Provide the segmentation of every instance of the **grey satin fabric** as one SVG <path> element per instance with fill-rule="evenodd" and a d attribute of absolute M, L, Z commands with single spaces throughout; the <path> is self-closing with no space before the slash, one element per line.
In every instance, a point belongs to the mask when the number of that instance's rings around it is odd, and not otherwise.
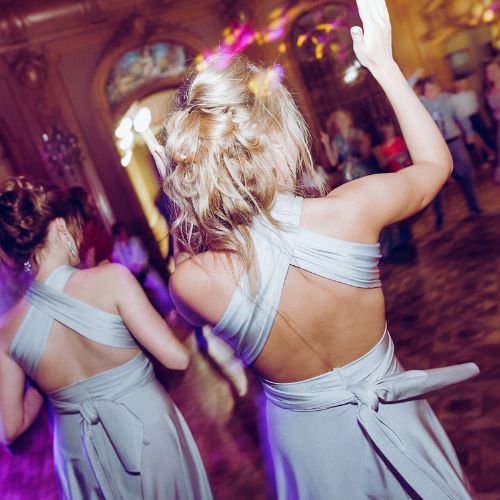
<path fill-rule="evenodd" d="M 202 461 L 192 436 L 182 416 L 164 389 L 155 378 L 152 365 L 142 351 L 129 362 L 47 395 L 54 411 L 54 452 L 57 471 L 64 498 L 81 500 L 96 499 L 148 499 L 211 500 L 212 496 Z M 58 321 L 91 340 L 114 347 L 131 348 L 138 346 L 119 317 L 97 309 L 62 293 L 65 284 L 75 269 L 65 266 L 56 269 L 46 282 L 34 284 L 26 298 L 32 305 L 16 334 L 10 349 L 11 356 L 33 377 L 54 320 Z"/>
<path fill-rule="evenodd" d="M 349 498 L 408 498 L 412 492 L 424 499 L 470 499 L 471 493 L 455 453 L 444 431 L 426 401 L 414 399 L 424 394 L 473 377 L 479 372 L 478 367 L 472 363 L 427 370 L 404 371 L 395 358 L 392 340 L 387 332 L 375 348 L 355 362 L 312 379 L 296 383 L 280 384 L 264 380 L 263 385 L 267 400 L 268 433 L 275 470 L 279 498 L 320 499 L 344 498 L 344 492 L 349 491 Z M 315 446 L 317 440 L 326 440 L 333 448 L 327 456 L 320 456 L 320 466 L 316 453 L 321 449 Z M 335 468 L 333 455 L 342 457 L 350 467 Z M 309 438 L 307 444 L 296 437 L 299 429 Z M 313 482 L 307 474 L 319 474 Z M 292 436 L 292 445 L 285 440 L 287 435 Z M 396 474 L 392 474 L 385 464 L 389 464 Z M 405 488 L 399 477 L 411 488 Z M 343 433 L 344 440 L 335 438 Z"/>
<path fill-rule="evenodd" d="M 380 248 L 378 244 L 360 244 L 331 238 L 298 228 L 303 198 L 279 194 L 272 212 L 273 217 L 282 224 L 283 230 L 277 229 L 261 219 L 256 219 L 251 229 L 251 233 L 255 248 L 259 273 L 260 285 L 257 295 L 253 299 L 247 275 L 243 276 L 222 318 L 214 328 L 214 332 L 230 343 L 235 350 L 236 355 L 242 358 L 247 365 L 253 363 L 264 347 L 275 318 L 288 268 L 292 265 L 326 278 L 361 288 L 381 287 L 378 265 L 380 257 Z"/>
<path fill-rule="evenodd" d="M 428 392 L 468 379 L 478 373 L 478 367 L 473 363 L 429 370 L 404 371 L 395 357 L 392 341 L 388 331 L 371 351 L 349 365 L 308 380 L 285 384 L 262 380 L 266 399 L 265 411 L 267 436 L 279 500 L 385 499 L 420 498 L 435 500 L 472 498 L 470 490 L 450 441 L 427 402 L 419 397 Z M 280 195 L 272 214 L 287 227 L 278 231 L 262 220 L 257 220 L 252 229 L 261 277 L 257 298 L 251 299 L 247 278 L 243 278 L 215 331 L 228 340 L 247 363 L 254 361 L 265 344 L 276 314 L 288 267 L 293 265 L 324 277 L 356 287 L 369 288 L 381 286 L 378 267 L 380 256 L 379 245 L 360 244 L 338 240 L 300 229 L 299 224 L 302 198 Z"/>

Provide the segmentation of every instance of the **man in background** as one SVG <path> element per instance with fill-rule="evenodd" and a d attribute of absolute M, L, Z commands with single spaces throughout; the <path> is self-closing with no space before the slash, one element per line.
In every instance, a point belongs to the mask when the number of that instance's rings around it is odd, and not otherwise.
<path fill-rule="evenodd" d="M 470 214 L 477 215 L 482 213 L 476 194 L 474 176 L 474 168 L 462 134 L 463 132 L 468 144 L 474 141 L 475 133 L 469 119 L 458 116 L 452 100 L 452 95 L 443 91 L 439 81 L 433 78 L 428 78 L 420 82 L 421 100 L 439 128 L 449 147 L 454 165 L 453 177 L 460 183 Z M 444 219 L 442 204 L 442 192 L 435 199 L 433 205 L 436 217 L 436 229 L 442 228 Z"/>

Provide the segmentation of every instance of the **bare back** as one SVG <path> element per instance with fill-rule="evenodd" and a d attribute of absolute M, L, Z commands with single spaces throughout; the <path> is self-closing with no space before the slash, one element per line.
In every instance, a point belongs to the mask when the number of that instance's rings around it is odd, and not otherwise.
<path fill-rule="evenodd" d="M 265 378 L 275 381 L 286 382 L 301 380 L 315 376 L 355 360 L 372 348 L 384 333 L 385 325 L 384 298 L 380 287 L 360 288 L 332 280 L 290 265 L 282 289 L 277 313 L 266 342 L 254 365 Z M 189 279 L 188 272 L 196 276 L 195 280 L 204 283 L 200 288 L 204 291 L 191 297 L 191 307 L 199 315 L 213 324 L 217 325 L 231 301 L 237 285 L 227 259 L 220 255 L 207 253 L 197 257 L 201 262 L 201 266 L 188 261 L 180 266 L 181 271 L 177 282 L 184 281 L 187 288 Z M 376 244 L 378 236 L 366 228 L 354 210 L 341 199 L 327 198 L 304 200 L 300 217 L 300 228 L 314 233 L 349 242 L 371 245 Z"/>
<path fill-rule="evenodd" d="M 106 345 L 106 339 L 102 337 L 102 343 L 87 338 L 54 318 L 33 378 L 43 391 L 48 393 L 73 384 L 104 371 L 109 370 L 129 361 L 138 354 L 139 348 L 123 348 Z M 113 283 L 109 279 L 109 274 L 104 267 L 73 272 L 62 290 L 63 294 L 95 308 L 97 313 L 108 314 L 110 318 L 119 318 L 118 303 Z M 34 305 L 29 304 L 26 299 L 22 299 L 5 319 L 1 332 L 1 349 L 8 354 L 18 330 Z M 44 334 L 38 330 L 38 324 L 27 324 L 31 336 Z M 30 322 L 29 316 L 26 321 Z"/>

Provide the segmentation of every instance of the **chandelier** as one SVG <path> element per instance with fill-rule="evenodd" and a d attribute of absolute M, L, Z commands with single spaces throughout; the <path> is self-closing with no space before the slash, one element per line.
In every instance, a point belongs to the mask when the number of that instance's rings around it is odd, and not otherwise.
<path fill-rule="evenodd" d="M 498 20 L 500 7 L 500 1 L 488 0 L 475 1 L 468 9 L 466 13 L 458 18 L 459 23 L 463 25 L 472 27 L 482 25 L 491 25 L 498 24 Z"/>
<path fill-rule="evenodd" d="M 54 169 L 59 176 L 64 176 L 64 172 L 76 173 L 77 170 L 82 168 L 83 160 L 81 149 L 78 143 L 78 139 L 76 135 L 70 132 L 64 132 L 54 125 L 51 132 L 42 134 L 42 149 L 44 159 L 48 165 Z"/>

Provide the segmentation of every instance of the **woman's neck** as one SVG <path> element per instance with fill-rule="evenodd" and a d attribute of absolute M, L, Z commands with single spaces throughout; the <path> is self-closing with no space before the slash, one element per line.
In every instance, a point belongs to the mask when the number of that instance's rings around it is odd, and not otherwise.
<path fill-rule="evenodd" d="M 68 253 L 51 252 L 40 256 L 40 261 L 38 265 L 38 270 L 36 274 L 35 281 L 45 281 L 56 268 L 66 265 L 71 265 L 70 259 Z"/>

